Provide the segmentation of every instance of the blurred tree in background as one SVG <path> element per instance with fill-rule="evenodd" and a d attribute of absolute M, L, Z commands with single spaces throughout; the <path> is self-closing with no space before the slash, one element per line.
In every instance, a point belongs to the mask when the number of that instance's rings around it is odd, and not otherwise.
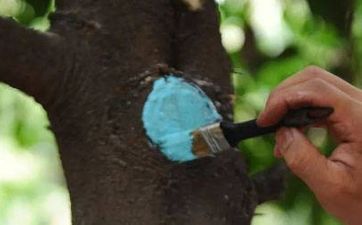
<path fill-rule="evenodd" d="M 360 75 L 362 69 L 360 60 L 362 56 L 362 1 L 348 1 L 332 0 L 218 0 L 221 17 L 220 29 L 223 39 L 223 44 L 229 54 L 234 66 L 233 80 L 235 88 L 235 120 L 239 121 L 254 118 L 263 107 L 269 92 L 279 83 L 290 75 L 310 64 L 318 65 L 357 85 L 362 83 Z M 53 136 L 47 129 L 48 124 L 45 113 L 40 106 L 31 99 L 2 84 L 0 88 L 0 224 L 11 225 L 39 225 L 43 224 L 60 225 L 70 225 L 70 217 L 68 196 Z M 328 225 L 339 224 L 321 209 L 311 193 L 302 182 L 291 176 L 286 193 L 282 200 L 262 205 L 258 208 L 253 225 Z M 54 9 L 54 2 L 50 0 L 0 0 L 0 15 L 13 18 L 24 25 L 44 32 L 49 26 L 48 16 Z M 273 165 L 276 161 L 272 155 L 273 139 L 271 136 L 244 141 L 240 147 L 248 159 L 251 174 Z M 310 129 L 309 134 L 313 142 L 328 154 L 333 145 L 323 129 Z"/>
<path fill-rule="evenodd" d="M 1 84 L 0 89 L 0 224 L 5 225 L 70 225 L 70 209 L 69 198 L 53 134 L 47 129 L 49 125 L 45 111 L 31 98 L 8 86 Z M 0 15 L 13 18 L 20 23 L 43 32 L 49 27 L 48 14 L 54 10 L 54 2 L 50 0 L 43 1 L 35 0 L 24 1 L 20 0 L 0 0 Z"/>

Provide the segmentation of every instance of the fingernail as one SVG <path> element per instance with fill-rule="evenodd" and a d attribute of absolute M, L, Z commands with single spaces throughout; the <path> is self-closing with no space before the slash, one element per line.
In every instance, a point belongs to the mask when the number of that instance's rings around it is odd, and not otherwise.
<path fill-rule="evenodd" d="M 280 135 L 281 135 L 279 143 L 279 148 L 278 148 L 281 153 L 282 154 L 290 148 L 291 144 L 292 144 L 294 139 L 293 134 L 293 128 L 285 128 Z"/>

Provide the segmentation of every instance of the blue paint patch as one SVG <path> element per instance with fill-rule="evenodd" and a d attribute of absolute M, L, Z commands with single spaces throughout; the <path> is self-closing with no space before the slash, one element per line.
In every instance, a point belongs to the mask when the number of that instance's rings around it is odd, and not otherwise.
<path fill-rule="evenodd" d="M 200 88 L 186 81 L 182 78 L 173 76 L 167 76 L 159 79 L 154 82 L 153 89 L 148 97 L 144 106 L 142 117 L 146 133 L 153 143 L 158 146 L 162 153 L 170 160 L 182 162 L 196 159 L 192 152 L 192 137 L 191 132 L 198 128 L 221 120 L 221 118 L 212 102 Z"/>

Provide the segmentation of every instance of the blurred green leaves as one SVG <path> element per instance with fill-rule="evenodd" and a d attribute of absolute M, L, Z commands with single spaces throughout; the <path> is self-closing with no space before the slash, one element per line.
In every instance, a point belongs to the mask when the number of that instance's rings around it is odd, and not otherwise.
<path fill-rule="evenodd" d="M 46 114 L 42 107 L 29 97 L 1 83 L 0 88 L 0 224 L 5 225 L 70 225 L 70 206 L 69 199 L 54 137 L 50 130 Z M 54 0 L 31 0 L 27 1 L 21 0 L 0 0 L 0 16 L 9 17 L 26 26 L 45 32 L 49 27 L 48 15 L 54 8 Z"/>
<path fill-rule="evenodd" d="M 0 6 L 1 4 L 0 11 L 0 15 L 6 17 L 13 17 L 22 16 L 22 14 L 25 10 L 26 6 L 25 7 L 26 3 L 21 0 L 0 0 Z"/>
<path fill-rule="evenodd" d="M 58 155 L 54 137 L 50 130 L 45 111 L 32 99 L 14 89 L 2 84 L 0 87 L 0 201 L 0 224 L 9 225 L 19 225 L 61 224 L 64 225 L 70 224 L 70 216 L 69 199 Z"/>
<path fill-rule="evenodd" d="M 313 12 L 325 12 L 327 9 L 313 10 L 306 0 L 218 0 L 221 18 L 221 26 L 220 30 L 225 48 L 229 54 L 234 66 L 233 81 L 235 89 L 235 98 L 234 117 L 235 121 L 242 121 L 255 118 L 263 108 L 270 91 L 286 78 L 309 65 L 317 65 L 336 73 L 348 79 L 355 78 L 354 82 L 362 82 L 358 75 L 361 71 L 362 43 L 362 1 L 358 1 L 354 11 L 345 13 L 354 15 L 353 30 L 350 36 L 343 36 L 338 31 L 343 29 L 324 20 L 322 15 L 313 14 Z M 287 190 L 282 200 L 268 203 L 259 207 L 253 225 L 264 224 L 287 225 L 329 225 L 340 224 L 320 208 L 313 195 L 305 185 L 294 176 L 289 179 Z M 273 156 L 274 141 L 272 136 L 252 139 L 242 142 L 239 147 L 247 159 L 251 174 L 270 167 L 277 161 Z M 309 138 L 327 155 L 331 152 L 334 146 L 327 135 L 325 130 L 313 129 L 309 131 Z M 328 6 L 324 4 L 315 4 L 314 6 L 324 7 Z"/>
<path fill-rule="evenodd" d="M 0 0 L 0 16 L 5 17 L 9 17 L 13 18 L 20 23 L 34 29 L 42 31 L 46 31 L 50 26 L 48 18 L 49 13 L 55 10 L 55 5 L 54 0 Z"/>

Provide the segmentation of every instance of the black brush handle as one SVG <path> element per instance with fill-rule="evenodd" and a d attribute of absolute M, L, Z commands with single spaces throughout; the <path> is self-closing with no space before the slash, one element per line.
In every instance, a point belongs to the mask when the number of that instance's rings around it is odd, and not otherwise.
<path fill-rule="evenodd" d="M 225 137 L 228 141 L 231 146 L 234 147 L 242 140 L 263 135 L 275 132 L 278 128 L 283 127 L 302 127 L 314 124 L 323 120 L 330 116 L 334 111 L 334 109 L 330 107 L 303 107 L 295 110 L 291 110 L 285 115 L 281 121 L 274 125 L 266 127 L 262 127 L 258 126 L 255 119 L 253 120 L 235 124 L 230 122 L 221 122 L 220 126 L 224 133 Z"/>

